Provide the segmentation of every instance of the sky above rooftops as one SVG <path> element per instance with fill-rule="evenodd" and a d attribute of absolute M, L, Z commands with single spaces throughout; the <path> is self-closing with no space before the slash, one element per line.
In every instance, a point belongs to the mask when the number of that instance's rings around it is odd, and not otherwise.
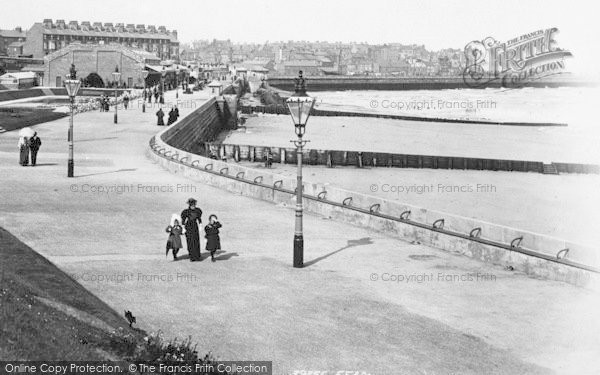
<path fill-rule="evenodd" d="M 429 51 L 450 48 L 463 48 L 468 42 L 492 36 L 498 40 L 505 41 L 541 29 L 556 27 L 561 31 L 557 36 L 558 46 L 574 52 L 576 65 L 595 67 L 599 53 L 589 44 L 590 33 L 596 29 L 594 3 L 581 0 L 562 1 L 552 0 L 509 0 L 497 1 L 475 0 L 435 0 L 413 1 L 373 0 L 368 1 L 340 0 L 267 1 L 263 0 L 230 0 L 226 2 L 187 0 L 172 2 L 149 0 L 141 2 L 125 2 L 121 0 L 85 1 L 61 0 L 0 0 L 3 8 L 0 14 L 0 29 L 11 29 L 19 25 L 26 29 L 36 22 L 42 22 L 45 18 L 81 21 L 142 24 L 159 26 L 164 25 L 169 30 L 177 29 L 180 42 L 186 43 L 198 39 L 229 39 L 234 42 L 296 41 L 365 42 L 376 44 L 395 42 L 410 44 L 424 44 Z"/>

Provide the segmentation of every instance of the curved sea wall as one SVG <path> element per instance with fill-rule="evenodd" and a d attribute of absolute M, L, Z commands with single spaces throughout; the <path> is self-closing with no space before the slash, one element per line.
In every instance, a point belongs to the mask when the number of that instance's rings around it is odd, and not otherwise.
<path fill-rule="evenodd" d="M 374 230 L 408 241 L 418 241 L 426 245 L 502 266 L 512 266 L 516 270 L 533 276 L 563 281 L 578 285 L 588 285 L 600 281 L 600 257 L 594 248 L 552 237 L 451 214 L 432 210 L 354 192 L 328 185 L 304 183 L 303 192 L 306 211 Z M 214 97 L 176 124 L 162 131 L 149 141 L 149 156 L 172 173 L 181 174 L 193 180 L 221 188 L 234 193 L 292 207 L 296 186 L 296 180 L 263 170 L 259 170 L 242 166 L 237 163 L 211 159 L 197 154 L 199 150 L 205 151 L 205 143 L 215 138 L 219 130 L 228 125 L 228 107 Z"/>

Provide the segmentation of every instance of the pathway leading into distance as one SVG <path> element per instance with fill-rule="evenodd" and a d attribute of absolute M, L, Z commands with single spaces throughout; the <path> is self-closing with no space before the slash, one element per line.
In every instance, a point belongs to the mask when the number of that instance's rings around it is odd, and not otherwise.
<path fill-rule="evenodd" d="M 210 350 L 223 360 L 273 360 L 276 375 L 300 370 L 365 371 L 374 374 L 458 374 L 569 373 L 591 373 L 600 366 L 597 293 L 558 282 L 540 280 L 437 250 L 310 214 L 305 216 L 305 269 L 292 269 L 293 205 L 279 206 L 229 193 L 168 173 L 146 157 L 148 140 L 161 128 L 155 127 L 154 109 L 143 114 L 134 103 L 133 109 L 119 112 L 119 125 L 112 124 L 113 113 L 90 112 L 75 116 L 75 178 L 66 178 L 67 118 L 35 126 L 43 142 L 36 168 L 18 166 L 17 132 L 0 133 L 0 225 L 70 274 L 119 312 L 129 308 L 137 317 L 139 327 L 151 331 L 163 330 L 168 337 L 191 335 L 202 353 Z M 176 261 L 164 258 L 165 228 L 172 213 L 180 213 L 190 195 L 197 198 L 205 217 L 214 212 L 223 223 L 221 252 L 217 263 Z M 180 106 L 183 116 L 195 108 Z M 195 93 L 195 100 L 207 93 Z"/>

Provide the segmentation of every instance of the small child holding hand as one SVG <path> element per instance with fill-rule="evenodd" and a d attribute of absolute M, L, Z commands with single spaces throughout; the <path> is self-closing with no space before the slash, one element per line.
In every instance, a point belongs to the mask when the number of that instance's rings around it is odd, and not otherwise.
<path fill-rule="evenodd" d="M 221 250 L 219 233 L 219 229 L 223 226 L 217 221 L 217 216 L 213 214 L 209 218 L 209 224 L 205 226 L 205 238 L 207 239 L 206 250 L 210 252 L 212 262 L 216 261 L 214 255 L 217 250 Z"/>

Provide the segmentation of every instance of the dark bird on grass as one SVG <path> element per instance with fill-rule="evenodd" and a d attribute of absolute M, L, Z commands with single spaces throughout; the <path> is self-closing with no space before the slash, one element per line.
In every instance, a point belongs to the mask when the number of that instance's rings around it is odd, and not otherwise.
<path fill-rule="evenodd" d="M 509 265 L 510 266 L 506 266 L 505 269 L 505 270 L 510 271 L 514 271 L 514 267 Z"/>
<path fill-rule="evenodd" d="M 128 321 L 130 329 L 132 326 L 132 324 L 136 323 L 136 319 L 131 312 L 132 311 L 127 310 L 124 315 L 125 315 L 126 320 Z"/>

